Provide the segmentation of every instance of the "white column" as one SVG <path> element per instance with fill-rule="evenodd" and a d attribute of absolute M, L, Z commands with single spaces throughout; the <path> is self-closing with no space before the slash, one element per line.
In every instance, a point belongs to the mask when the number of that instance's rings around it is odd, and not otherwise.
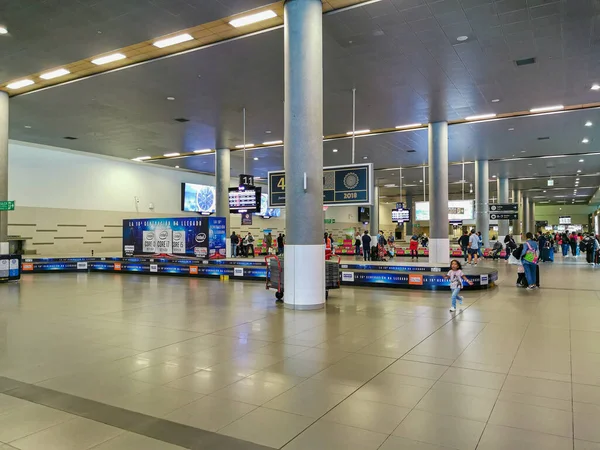
<path fill-rule="evenodd" d="M 508 178 L 498 178 L 498 185 L 499 195 L 498 203 L 509 203 L 509 182 Z M 499 220 L 499 226 L 498 239 L 502 242 L 504 238 L 509 232 L 509 220 Z"/>
<path fill-rule="evenodd" d="M 429 123 L 428 150 L 429 179 L 430 225 L 429 254 L 429 262 L 436 264 L 448 264 L 450 260 L 450 251 L 448 219 L 448 122 Z"/>
<path fill-rule="evenodd" d="M 321 309 L 325 302 L 325 258 L 323 211 L 323 83 L 322 0 L 287 0 L 284 4 L 285 101 L 284 108 L 284 158 L 286 178 L 286 241 L 284 269 L 284 301 L 286 307 L 297 309 Z"/>
<path fill-rule="evenodd" d="M 476 230 L 481 232 L 483 240 L 484 247 L 489 247 L 489 164 L 487 160 L 479 160 L 475 162 L 475 181 L 476 211 Z"/>
<path fill-rule="evenodd" d="M 6 92 L 0 91 L 0 201 L 8 201 L 8 137 L 9 115 L 9 97 Z M 9 254 L 9 247 L 7 239 L 8 231 L 8 212 L 4 211 L 0 213 L 0 254 Z"/>

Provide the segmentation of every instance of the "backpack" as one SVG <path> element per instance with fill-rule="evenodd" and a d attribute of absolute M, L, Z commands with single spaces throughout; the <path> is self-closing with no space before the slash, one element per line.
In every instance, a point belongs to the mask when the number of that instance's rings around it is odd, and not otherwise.
<path fill-rule="evenodd" d="M 528 248 L 528 250 L 523 258 L 524 260 L 534 264 L 537 264 L 539 258 L 532 246 L 528 243 L 526 243 Z"/>

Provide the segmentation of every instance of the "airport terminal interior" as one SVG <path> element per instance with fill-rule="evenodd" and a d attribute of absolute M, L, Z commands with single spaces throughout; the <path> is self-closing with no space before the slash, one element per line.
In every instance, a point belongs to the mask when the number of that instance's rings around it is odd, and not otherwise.
<path fill-rule="evenodd" d="M 5 0 L 0 2 L 0 450 L 600 450 L 600 4 L 593 0 Z"/>

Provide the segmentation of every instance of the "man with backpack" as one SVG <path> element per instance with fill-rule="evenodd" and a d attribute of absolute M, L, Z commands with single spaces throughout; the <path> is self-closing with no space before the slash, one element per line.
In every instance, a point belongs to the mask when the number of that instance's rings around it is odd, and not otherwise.
<path fill-rule="evenodd" d="M 469 240 L 469 235 L 467 230 L 465 230 L 462 236 L 459 238 L 458 243 L 461 248 L 464 257 L 464 261 L 467 262 L 468 258 Z"/>

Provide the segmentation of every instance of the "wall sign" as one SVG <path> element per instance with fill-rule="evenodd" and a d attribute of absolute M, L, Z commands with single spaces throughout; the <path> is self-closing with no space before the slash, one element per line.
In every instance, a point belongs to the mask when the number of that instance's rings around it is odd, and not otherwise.
<path fill-rule="evenodd" d="M 373 168 L 372 164 L 356 164 L 356 165 L 324 167 L 323 172 L 323 203 L 328 206 L 351 205 L 367 205 L 372 203 L 373 181 Z M 281 207 L 285 206 L 285 190 L 286 184 L 285 171 L 268 172 L 269 200 L 269 207 Z"/>
<path fill-rule="evenodd" d="M 508 204 L 491 204 L 489 205 L 489 209 L 490 213 L 497 212 L 507 212 L 518 211 L 518 204 L 516 203 L 512 203 Z"/>

